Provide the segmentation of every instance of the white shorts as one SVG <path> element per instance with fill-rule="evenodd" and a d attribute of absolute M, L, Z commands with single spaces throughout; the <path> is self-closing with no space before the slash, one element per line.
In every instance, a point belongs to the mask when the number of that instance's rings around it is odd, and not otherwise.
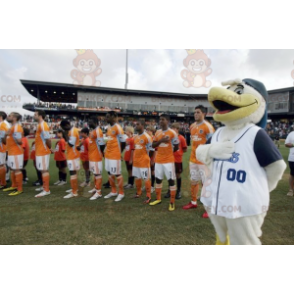
<path fill-rule="evenodd" d="M 151 175 L 151 171 L 150 168 L 143 168 L 133 167 L 132 169 L 132 173 L 133 177 L 134 177 L 145 180 L 148 179 L 150 179 Z"/>
<path fill-rule="evenodd" d="M 0 165 L 4 165 L 6 162 L 6 152 L 0 152 Z"/>
<path fill-rule="evenodd" d="M 113 160 L 105 158 L 105 170 L 112 175 L 120 175 L 121 173 L 121 160 Z"/>
<path fill-rule="evenodd" d="M 14 155 L 8 156 L 8 158 L 7 163 L 9 167 L 13 170 L 19 169 L 23 169 L 23 158 L 24 158 L 23 154 L 19 155 L 16 155 L 12 156 Z"/>
<path fill-rule="evenodd" d="M 67 160 L 67 164 L 69 171 L 76 171 L 80 170 L 80 158 L 78 158 L 71 160 Z"/>
<path fill-rule="evenodd" d="M 36 166 L 39 171 L 48 171 L 49 169 L 50 154 L 46 154 L 48 155 L 40 156 L 36 156 Z"/>
<path fill-rule="evenodd" d="M 103 165 L 102 161 L 97 162 L 89 161 L 89 168 L 92 173 L 96 175 L 101 175 L 103 171 Z"/>
<path fill-rule="evenodd" d="M 169 163 L 161 164 L 155 163 L 155 177 L 161 180 L 163 180 L 165 174 L 166 179 L 169 180 L 175 180 L 176 178 L 175 168 L 175 164 L 173 163 Z"/>
<path fill-rule="evenodd" d="M 202 185 L 205 181 L 205 177 L 206 179 L 205 172 L 205 165 L 197 164 L 190 162 L 189 163 L 190 173 L 190 177 L 191 181 L 202 182 Z"/>

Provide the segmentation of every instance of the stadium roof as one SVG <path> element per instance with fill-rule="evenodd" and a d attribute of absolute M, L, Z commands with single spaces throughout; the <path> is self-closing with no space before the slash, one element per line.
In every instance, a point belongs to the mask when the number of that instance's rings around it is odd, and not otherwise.
<path fill-rule="evenodd" d="M 88 86 L 68 84 L 25 80 L 20 80 L 22 84 L 31 95 L 43 102 L 66 103 L 77 103 L 77 97 L 78 91 L 97 93 L 117 94 L 118 95 L 150 96 L 176 98 L 183 98 L 200 99 L 207 98 L 207 94 L 186 94 L 182 93 L 160 92 L 151 91 L 133 90 L 125 89 L 109 88 Z"/>

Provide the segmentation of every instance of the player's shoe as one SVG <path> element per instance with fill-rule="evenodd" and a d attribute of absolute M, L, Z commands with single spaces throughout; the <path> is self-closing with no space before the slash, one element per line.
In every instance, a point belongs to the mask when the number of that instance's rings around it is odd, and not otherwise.
<path fill-rule="evenodd" d="M 205 211 L 202 216 L 202 218 L 207 218 L 205 219 L 209 218 L 208 213 Z"/>
<path fill-rule="evenodd" d="M 183 209 L 186 210 L 196 208 L 199 206 L 197 204 L 195 205 L 190 202 L 188 205 L 183 206 Z"/>
<path fill-rule="evenodd" d="M 65 181 L 59 181 L 61 182 L 57 185 L 60 186 L 67 184 L 67 182 Z"/>
<path fill-rule="evenodd" d="M 0 186 L 0 190 L 3 190 L 7 188 L 7 185 L 3 186 Z"/>
<path fill-rule="evenodd" d="M 88 193 L 96 193 L 96 188 L 91 189 L 93 190 L 88 191 Z"/>
<path fill-rule="evenodd" d="M 60 180 L 56 182 L 55 181 L 54 185 L 58 185 L 61 181 Z"/>
<path fill-rule="evenodd" d="M 78 197 L 78 194 L 75 194 L 71 192 L 71 193 L 63 197 L 65 199 L 69 199 L 74 197 Z"/>
<path fill-rule="evenodd" d="M 179 191 L 177 191 L 175 199 L 176 198 L 177 200 L 181 199 L 181 192 Z"/>
<path fill-rule="evenodd" d="M 35 198 L 40 198 L 51 194 L 51 192 L 50 191 L 46 192 L 47 191 L 42 191 L 42 192 L 36 195 Z"/>
<path fill-rule="evenodd" d="M 96 200 L 102 197 L 102 194 L 101 194 L 97 192 L 89 199 L 92 200 Z"/>
<path fill-rule="evenodd" d="M 155 188 L 153 187 L 151 187 L 151 193 L 154 193 L 155 192 Z"/>
<path fill-rule="evenodd" d="M 132 189 L 135 187 L 133 185 L 129 184 L 128 184 L 124 186 L 124 189 Z"/>
<path fill-rule="evenodd" d="M 105 199 L 109 199 L 110 198 L 115 197 L 119 194 L 115 193 L 109 193 L 108 195 L 104 196 Z"/>
<path fill-rule="evenodd" d="M 293 195 L 293 191 L 292 190 L 289 190 L 288 194 L 287 192 L 287 196 L 288 196 L 292 197 Z"/>
<path fill-rule="evenodd" d="M 169 205 L 169 209 L 167 210 L 171 211 L 174 211 L 175 209 L 175 204 L 174 203 L 170 203 Z"/>
<path fill-rule="evenodd" d="M 116 202 L 120 202 L 124 197 L 124 195 L 123 194 L 119 194 L 114 201 Z"/>
<path fill-rule="evenodd" d="M 80 187 L 89 187 L 90 186 L 90 182 L 86 183 L 88 182 L 82 182 L 84 183 L 80 184 Z"/>
<path fill-rule="evenodd" d="M 17 190 L 17 188 L 15 187 L 11 187 L 3 189 L 3 192 L 5 192 Z"/>
<path fill-rule="evenodd" d="M 167 193 L 164 197 L 165 198 L 170 198 L 170 191 L 169 189 Z"/>
<path fill-rule="evenodd" d="M 161 204 L 161 200 L 156 200 L 154 201 L 149 203 L 150 206 L 154 206 L 160 204 Z"/>
<path fill-rule="evenodd" d="M 16 190 L 16 191 L 9 194 L 7 195 L 10 196 L 16 196 L 23 193 L 23 191 L 20 191 Z"/>
<path fill-rule="evenodd" d="M 72 189 L 67 190 L 64 192 L 68 193 L 71 193 L 72 191 Z"/>
<path fill-rule="evenodd" d="M 38 180 L 34 182 L 33 185 L 34 186 L 40 186 L 41 184 Z"/>
<path fill-rule="evenodd" d="M 146 197 L 145 201 L 144 199 L 144 204 L 149 204 L 151 201 L 151 197 Z"/>
<path fill-rule="evenodd" d="M 43 191 L 43 187 L 38 187 L 40 188 L 36 188 L 35 191 L 39 192 Z"/>
<path fill-rule="evenodd" d="M 132 195 L 132 198 L 139 198 L 143 195 L 140 195 L 136 193 L 133 197 Z"/>

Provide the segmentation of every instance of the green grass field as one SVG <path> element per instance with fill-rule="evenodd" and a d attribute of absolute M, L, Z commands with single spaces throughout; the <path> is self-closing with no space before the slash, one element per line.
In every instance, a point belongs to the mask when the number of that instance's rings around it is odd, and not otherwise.
<path fill-rule="evenodd" d="M 181 207 L 189 202 L 189 172 L 188 168 L 189 150 L 184 157 L 184 172 L 182 178 L 182 199 L 176 201 L 176 209 L 173 213 L 168 211 L 168 200 L 163 198 L 162 204 L 154 207 L 143 204 L 143 199 L 131 199 L 136 190 L 126 190 L 125 199 L 119 203 L 109 200 L 101 199 L 94 201 L 89 201 L 89 188 L 80 188 L 80 197 L 72 199 L 63 199 L 66 190 L 71 188 L 69 184 L 59 187 L 51 185 L 51 195 L 40 199 L 34 197 L 37 193 L 31 183 L 36 180 L 36 173 L 31 160 L 27 166 L 29 182 L 24 188 L 25 193 L 16 197 L 9 197 L 6 193 L 1 191 L 0 202 L 0 244 L 214 244 L 215 240 L 214 230 L 209 220 L 200 218 L 205 209 L 200 205 L 196 210 L 184 211 Z M 263 244 L 294 244 L 294 231 L 292 225 L 294 221 L 294 197 L 287 197 L 289 168 L 287 170 L 277 188 L 271 195 L 271 207 L 264 224 L 262 240 Z M 50 170 L 50 183 L 52 184 L 58 180 L 58 171 L 51 155 Z M 281 153 L 287 161 L 288 149 L 281 147 Z M 79 174 L 79 181 L 83 180 L 82 170 Z M 126 180 L 126 171 L 123 163 L 123 174 Z M 108 175 L 104 172 L 103 178 L 105 183 Z M 168 189 L 165 181 L 163 195 Z M 106 194 L 111 190 L 105 189 L 102 194 Z M 255 191 L 248 191 L 249 194 Z"/>

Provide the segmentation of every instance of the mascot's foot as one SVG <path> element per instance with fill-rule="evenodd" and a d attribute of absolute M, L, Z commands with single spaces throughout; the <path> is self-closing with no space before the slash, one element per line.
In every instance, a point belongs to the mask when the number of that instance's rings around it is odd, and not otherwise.
<path fill-rule="evenodd" d="M 229 237 L 227 234 L 227 238 L 225 242 L 224 243 L 220 241 L 219 237 L 220 236 L 216 235 L 216 245 L 230 245 L 230 242 Z"/>

